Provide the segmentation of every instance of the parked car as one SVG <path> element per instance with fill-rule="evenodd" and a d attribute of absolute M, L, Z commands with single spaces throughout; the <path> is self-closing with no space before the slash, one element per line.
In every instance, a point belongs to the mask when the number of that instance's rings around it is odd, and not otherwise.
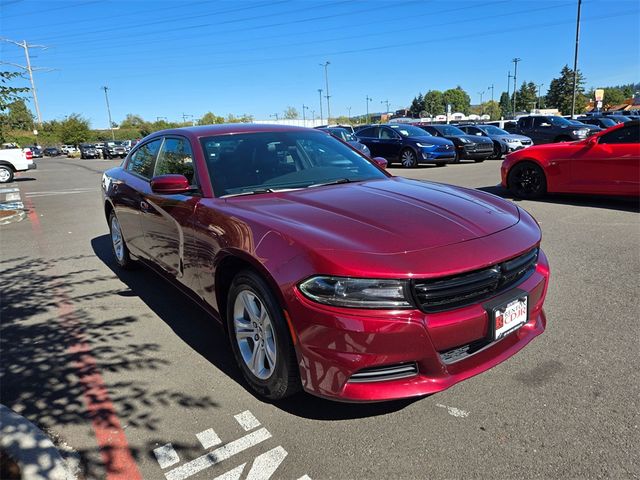
<path fill-rule="evenodd" d="M 29 148 L 32 153 L 32 157 L 35 158 L 41 158 L 43 157 L 43 153 L 41 149 L 38 147 L 32 146 L 34 147 L 29 147 Z"/>
<path fill-rule="evenodd" d="M 62 145 L 61 149 L 60 149 L 63 154 L 67 154 L 77 153 L 77 151 L 78 151 L 76 147 L 72 145 Z"/>
<path fill-rule="evenodd" d="M 116 157 L 125 158 L 127 154 L 125 146 L 120 142 L 105 142 L 102 152 L 103 158 L 107 159 L 118 158 Z"/>
<path fill-rule="evenodd" d="M 452 125 L 419 125 L 420 128 L 435 136 L 445 138 L 453 142 L 455 146 L 455 154 L 454 163 L 458 163 L 462 159 L 472 159 L 476 162 L 482 162 L 493 155 L 494 149 L 494 142 L 489 138 L 473 135 L 468 135 L 459 128 Z"/>
<path fill-rule="evenodd" d="M 541 232 L 533 218 L 515 204 L 477 190 L 394 177 L 370 159 L 327 134 L 311 129 L 277 125 L 231 124 L 157 131 L 141 141 L 120 166 L 106 171 L 102 178 L 103 201 L 116 264 L 127 269 L 136 258 L 187 292 L 221 324 L 220 334 L 228 335 L 232 354 L 249 387 L 263 398 L 280 399 L 302 388 L 318 396 L 349 401 L 380 401 L 435 393 L 488 369 L 514 355 L 546 328 L 543 304 L 549 277 L 548 261 L 540 248 Z"/>
<path fill-rule="evenodd" d="M 58 156 L 62 154 L 61 150 L 56 147 L 48 147 L 44 149 L 43 154 L 45 156 Z"/>
<path fill-rule="evenodd" d="M 368 147 L 373 157 L 384 157 L 389 163 L 400 162 L 405 168 L 412 168 L 422 163 L 430 163 L 438 165 L 444 165 L 455 159 L 455 149 L 452 141 L 436 137 L 415 126 L 403 124 L 391 124 L 387 125 L 374 125 L 356 131 L 355 135 L 359 141 Z"/>
<path fill-rule="evenodd" d="M 340 127 L 317 127 L 319 130 L 324 131 L 344 142 L 349 144 L 369 157 L 370 151 L 368 147 L 362 143 L 360 143 L 354 134 L 345 129 Z"/>
<path fill-rule="evenodd" d="M 640 120 L 616 125 L 579 142 L 564 143 L 536 146 L 510 154 L 503 162 L 501 170 L 502 185 L 519 198 L 537 198 L 547 193 L 569 193 L 624 196 L 640 196 Z"/>
<path fill-rule="evenodd" d="M 493 154 L 491 158 L 498 159 L 507 154 L 525 148 L 529 147 L 534 144 L 530 138 L 522 135 L 511 134 L 504 130 L 492 125 L 477 124 L 475 125 L 458 125 L 459 128 L 468 135 L 474 136 L 482 136 L 491 139 L 493 143 Z"/>
<path fill-rule="evenodd" d="M 589 129 L 586 127 L 581 127 L 573 125 L 566 119 L 560 116 L 552 115 L 531 115 L 520 117 L 517 122 L 516 133 L 530 137 L 536 145 L 539 144 L 572 141 L 585 139 L 588 135 Z"/>
<path fill-rule="evenodd" d="M 100 158 L 100 153 L 98 149 L 96 149 L 95 145 L 91 144 L 79 144 L 80 156 L 81 159 L 91 159 Z"/>
<path fill-rule="evenodd" d="M 517 120 L 513 120 L 503 120 L 489 121 L 484 123 L 487 125 L 491 125 L 499 128 L 506 131 L 511 134 L 516 134 L 517 126 Z"/>
<path fill-rule="evenodd" d="M 623 115 L 610 113 L 604 114 L 609 118 L 613 120 L 617 123 L 621 123 L 628 122 L 632 120 L 630 117 Z"/>
<path fill-rule="evenodd" d="M 587 135 L 590 136 L 594 134 L 603 130 L 601 127 L 591 124 L 586 124 L 579 120 L 571 119 L 567 119 L 571 124 L 577 127 L 587 128 L 589 130 Z"/>
<path fill-rule="evenodd" d="M 34 162 L 33 162 L 31 150 L 29 149 L 23 150 L 19 148 L 4 148 L 0 150 L 0 183 L 7 183 L 12 181 L 15 173 L 38 168 Z"/>
<path fill-rule="evenodd" d="M 618 122 L 611 118 L 606 116 L 584 116 L 582 117 L 578 117 L 577 121 L 578 120 L 583 123 L 589 125 L 593 125 L 598 126 L 604 129 L 608 128 L 617 124 Z"/>

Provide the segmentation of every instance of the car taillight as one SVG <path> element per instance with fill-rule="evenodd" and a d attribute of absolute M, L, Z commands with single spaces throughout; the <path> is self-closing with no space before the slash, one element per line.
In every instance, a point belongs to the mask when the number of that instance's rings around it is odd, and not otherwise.
<path fill-rule="evenodd" d="M 27 161 L 28 160 L 32 160 L 33 156 L 33 155 L 31 151 L 26 151 L 25 153 Z"/>

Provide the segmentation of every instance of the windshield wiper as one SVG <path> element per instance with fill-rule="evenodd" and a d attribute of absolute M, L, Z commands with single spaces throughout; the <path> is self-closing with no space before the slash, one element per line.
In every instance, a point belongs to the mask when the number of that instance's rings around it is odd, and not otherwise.
<path fill-rule="evenodd" d="M 337 179 L 325 182 L 313 184 L 308 187 L 309 188 L 316 187 L 339 184 L 350 183 L 353 181 L 347 178 L 340 178 L 338 179 Z"/>
<path fill-rule="evenodd" d="M 270 188 L 258 188 L 260 189 L 256 189 L 239 193 L 223 195 L 221 198 L 225 198 L 239 196 L 252 195 L 270 193 L 274 192 L 274 190 Z"/>

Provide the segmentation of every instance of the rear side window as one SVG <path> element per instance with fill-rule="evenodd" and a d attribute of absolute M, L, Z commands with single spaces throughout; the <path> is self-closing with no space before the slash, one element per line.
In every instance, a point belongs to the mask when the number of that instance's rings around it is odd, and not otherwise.
<path fill-rule="evenodd" d="M 372 138 L 377 138 L 378 136 L 376 132 L 377 128 L 375 127 L 370 127 L 372 128 L 367 128 L 360 130 L 357 132 L 357 136 L 361 137 Z"/>
<path fill-rule="evenodd" d="M 156 156 L 161 144 L 161 139 L 157 139 L 145 144 L 133 153 L 127 164 L 126 169 L 128 171 L 148 179 L 152 178 Z"/>
<path fill-rule="evenodd" d="M 164 142 L 156 163 L 155 171 L 154 175 L 173 174 L 180 174 L 185 176 L 192 186 L 194 183 L 195 174 L 192 151 L 188 140 L 184 138 L 174 138 L 168 137 Z"/>
<path fill-rule="evenodd" d="M 602 136 L 599 143 L 604 144 L 625 144 L 640 143 L 640 126 L 636 125 L 634 126 L 629 126 L 617 129 Z"/>

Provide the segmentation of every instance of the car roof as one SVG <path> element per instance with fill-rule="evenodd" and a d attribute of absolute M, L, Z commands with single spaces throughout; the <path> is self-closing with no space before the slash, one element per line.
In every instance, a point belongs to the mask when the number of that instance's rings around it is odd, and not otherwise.
<path fill-rule="evenodd" d="M 235 123 L 233 124 L 224 124 L 187 127 L 163 130 L 152 133 L 148 138 L 165 135 L 180 135 L 198 138 L 203 137 L 230 134 L 255 133 L 260 132 L 277 132 L 300 131 L 314 131 L 314 129 L 287 125 L 247 123 Z"/>

